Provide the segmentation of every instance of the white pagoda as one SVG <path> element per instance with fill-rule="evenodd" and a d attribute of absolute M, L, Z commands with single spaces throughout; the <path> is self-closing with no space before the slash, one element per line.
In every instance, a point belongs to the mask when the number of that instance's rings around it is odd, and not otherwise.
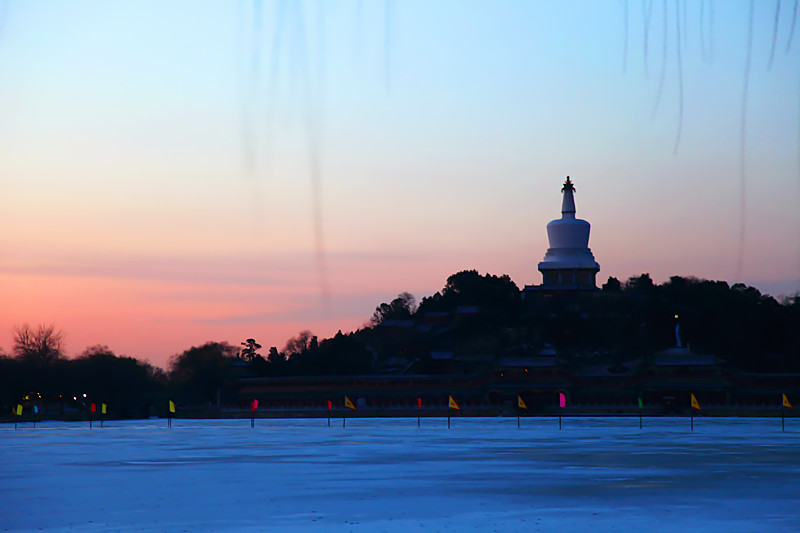
<path fill-rule="evenodd" d="M 586 220 L 577 219 L 574 198 L 575 188 L 568 175 L 561 190 L 563 194 L 562 201 L 561 218 L 553 220 L 547 224 L 549 247 L 544 258 L 538 265 L 538 270 L 543 274 L 543 284 L 535 289 L 542 290 L 596 290 L 596 274 L 601 270 L 588 245 L 590 230 L 590 225 Z"/>

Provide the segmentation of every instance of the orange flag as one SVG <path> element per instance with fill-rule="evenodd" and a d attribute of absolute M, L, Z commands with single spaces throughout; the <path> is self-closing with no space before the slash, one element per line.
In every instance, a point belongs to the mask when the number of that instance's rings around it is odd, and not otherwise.
<path fill-rule="evenodd" d="M 356 408 L 352 401 L 350 400 L 348 396 L 345 396 L 344 404 L 346 408 L 353 409 L 351 410 L 356 410 Z"/>
<path fill-rule="evenodd" d="M 691 397 L 691 407 L 694 409 L 698 410 L 702 410 L 694 394 L 692 392 Z"/>
<path fill-rule="evenodd" d="M 449 408 L 457 410 L 461 410 L 459 406 L 452 396 L 449 396 Z"/>
<path fill-rule="evenodd" d="M 522 399 L 520 395 L 518 395 L 518 407 L 522 409 L 527 409 L 527 405 L 525 403 Z"/>
<path fill-rule="evenodd" d="M 783 407 L 790 408 L 792 408 L 792 406 L 789 401 L 787 395 L 784 393 L 783 392 L 782 399 L 782 403 Z"/>

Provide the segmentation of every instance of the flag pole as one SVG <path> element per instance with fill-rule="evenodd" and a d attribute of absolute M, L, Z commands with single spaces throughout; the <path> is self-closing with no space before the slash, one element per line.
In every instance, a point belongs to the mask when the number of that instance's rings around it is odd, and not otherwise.
<path fill-rule="evenodd" d="M 781 408 L 781 416 L 782 428 L 782 432 L 785 432 L 785 408 L 782 403 Z"/>
<path fill-rule="evenodd" d="M 641 396 L 638 398 L 639 414 L 639 427 L 641 430 L 643 425 L 642 422 L 642 418 L 643 402 Z"/>

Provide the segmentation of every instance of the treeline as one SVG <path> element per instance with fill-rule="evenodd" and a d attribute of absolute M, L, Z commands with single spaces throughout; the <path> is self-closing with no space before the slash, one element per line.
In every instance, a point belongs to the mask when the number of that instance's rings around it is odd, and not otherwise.
<path fill-rule="evenodd" d="M 657 286 L 647 273 L 622 283 L 612 277 L 597 292 L 552 294 L 520 290 L 508 276 L 483 275 L 469 269 L 450 276 L 442 290 L 417 302 L 406 292 L 390 302 L 378 304 L 366 328 L 320 340 L 307 330 L 290 339 L 281 350 L 274 346 L 264 350 L 254 337 L 235 346 L 222 342 L 210 342 L 174 355 L 166 371 L 131 357 L 117 355 L 104 346 L 92 346 L 73 359 L 66 358 L 61 347 L 63 335 L 52 326 L 16 327 L 11 355 L 0 355 L 0 401 L 6 414 L 21 401 L 28 409 L 39 405 L 44 416 L 79 417 L 94 403 L 109 405 L 109 416 L 128 418 L 162 415 L 168 399 L 201 409 L 234 402 L 235 383 L 239 378 L 323 375 L 357 375 L 402 372 L 420 374 L 481 372 L 499 357 L 554 355 L 569 363 L 602 362 L 612 366 L 649 356 L 676 344 L 676 324 L 680 325 L 680 339 L 695 353 L 712 354 L 747 372 L 800 372 L 800 295 L 778 300 L 742 284 L 677 277 Z"/>

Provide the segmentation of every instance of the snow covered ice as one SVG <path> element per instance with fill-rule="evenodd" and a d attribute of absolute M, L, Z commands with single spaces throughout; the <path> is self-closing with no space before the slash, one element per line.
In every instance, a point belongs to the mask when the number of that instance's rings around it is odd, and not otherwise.
<path fill-rule="evenodd" d="M 176 420 L 170 430 L 166 420 L 107 421 L 103 430 L 96 424 L 55 422 L 0 426 L 0 531 L 361 531 L 701 531 L 800 531 L 800 420 L 789 419 L 782 434 L 779 419 L 696 418 L 693 433 L 688 418 L 646 418 L 640 431 L 637 418 L 564 418 L 561 432 L 555 418 L 523 418 L 519 430 L 514 418 L 453 418 L 449 431 L 446 419 L 423 419 L 419 429 L 416 419 L 348 419 L 344 429 L 340 419 L 299 420 L 257 420 L 253 430 L 249 420 Z"/>

